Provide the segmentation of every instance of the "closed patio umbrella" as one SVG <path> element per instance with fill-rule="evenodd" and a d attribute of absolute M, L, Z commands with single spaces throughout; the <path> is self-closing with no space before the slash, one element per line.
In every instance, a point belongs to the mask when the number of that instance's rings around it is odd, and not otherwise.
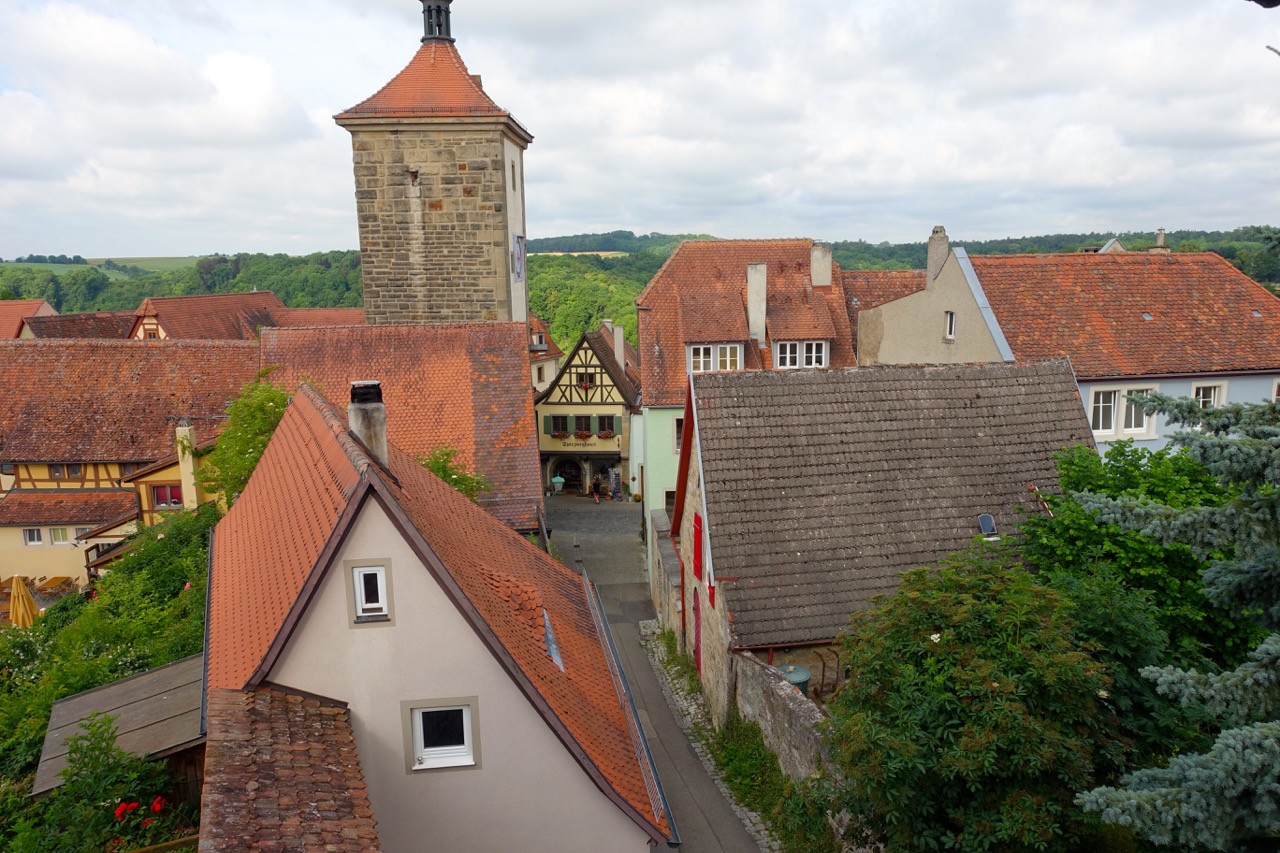
<path fill-rule="evenodd" d="M 10 619 L 13 626 L 28 628 L 33 624 L 39 613 L 37 605 L 23 578 L 18 575 L 11 579 L 12 589 L 12 596 L 10 608 Z"/>

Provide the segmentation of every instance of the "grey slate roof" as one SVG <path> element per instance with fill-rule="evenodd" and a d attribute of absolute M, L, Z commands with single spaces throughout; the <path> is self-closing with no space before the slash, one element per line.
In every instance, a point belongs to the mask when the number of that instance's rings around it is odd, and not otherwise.
<path fill-rule="evenodd" d="M 828 641 L 847 627 L 850 613 L 867 607 L 872 596 L 892 592 L 902 571 L 937 561 L 964 548 L 979 532 L 978 514 L 992 513 L 1000 533 L 1010 533 L 1024 511 L 1039 511 L 1029 483 L 1046 492 L 1058 491 L 1053 453 L 1073 445 L 1094 443 L 1068 362 L 1063 360 L 1039 363 L 911 367 L 869 367 L 821 371 L 769 371 L 702 374 L 693 377 L 697 430 L 707 507 L 706 527 L 716 581 L 731 615 L 735 648 Z"/>

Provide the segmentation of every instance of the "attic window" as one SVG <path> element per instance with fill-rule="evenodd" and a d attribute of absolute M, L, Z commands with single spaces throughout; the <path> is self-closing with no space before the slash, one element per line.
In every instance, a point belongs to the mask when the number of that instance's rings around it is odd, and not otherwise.
<path fill-rule="evenodd" d="M 1262 313 L 1259 310 L 1255 309 L 1251 312 L 1255 318 L 1259 318 L 1262 317 Z"/>
<path fill-rule="evenodd" d="M 1144 321 L 1149 321 L 1153 319 L 1152 313 L 1147 312 L 1143 312 L 1142 317 Z"/>
<path fill-rule="evenodd" d="M 384 620 L 389 617 L 385 573 L 384 566 L 361 566 L 353 569 L 356 617 L 358 621 L 377 619 Z"/>
<path fill-rule="evenodd" d="M 980 531 L 985 541 L 992 542 L 1001 540 L 999 534 L 998 536 L 994 519 L 991 514 L 983 513 L 978 516 Z"/>
<path fill-rule="evenodd" d="M 560 670 L 563 672 L 565 669 L 560 652 L 549 617 L 549 615 L 544 607 L 542 612 L 544 627 L 544 638 L 548 655 Z"/>
<path fill-rule="evenodd" d="M 475 733 L 476 699 L 471 700 L 415 703 L 401 703 L 410 705 L 408 719 L 411 750 L 409 769 L 416 770 L 478 765 Z"/>

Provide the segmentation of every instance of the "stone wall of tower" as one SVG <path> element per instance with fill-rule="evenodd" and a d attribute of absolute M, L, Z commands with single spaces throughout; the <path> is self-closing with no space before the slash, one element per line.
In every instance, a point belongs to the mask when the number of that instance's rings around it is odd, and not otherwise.
<path fill-rule="evenodd" d="M 367 324 L 388 324 L 464 321 L 508 321 L 512 320 L 506 173 L 501 131 L 453 125 L 390 129 L 383 127 L 351 128 Z"/>

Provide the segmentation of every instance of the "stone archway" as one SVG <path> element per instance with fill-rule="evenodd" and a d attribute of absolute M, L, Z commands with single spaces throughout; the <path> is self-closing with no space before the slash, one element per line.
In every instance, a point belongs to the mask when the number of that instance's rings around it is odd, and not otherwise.
<path fill-rule="evenodd" d="M 585 486 L 589 481 L 580 461 L 572 457 L 558 457 L 552 461 L 550 468 L 551 477 L 561 476 L 564 480 L 563 492 L 573 494 L 583 492 Z"/>

